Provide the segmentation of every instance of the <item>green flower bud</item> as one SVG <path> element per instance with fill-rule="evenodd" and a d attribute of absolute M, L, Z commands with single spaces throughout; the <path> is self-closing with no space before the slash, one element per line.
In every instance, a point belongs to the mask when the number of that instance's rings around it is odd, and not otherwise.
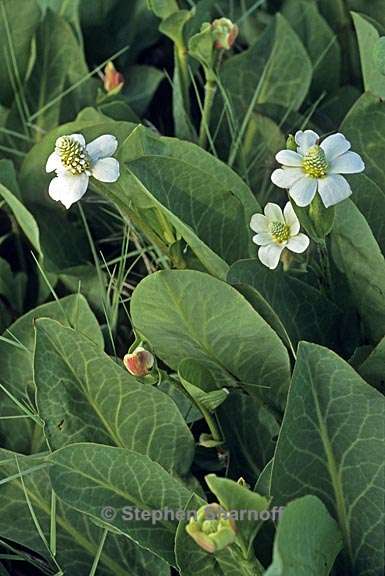
<path fill-rule="evenodd" d="M 204 506 L 199 509 L 196 516 L 191 518 L 186 528 L 187 533 L 191 536 L 199 547 L 209 553 L 215 553 L 234 543 L 236 536 L 236 530 L 234 520 L 228 517 L 226 511 L 217 503 L 213 503 Z"/>
<path fill-rule="evenodd" d="M 309 207 L 309 216 L 315 231 L 317 235 L 320 239 L 324 239 L 331 231 L 333 227 L 335 214 L 335 210 L 334 206 L 326 208 L 320 198 L 319 194 L 316 194 L 314 198 Z"/>
<path fill-rule="evenodd" d="M 295 140 L 295 137 L 291 134 L 289 134 L 286 143 L 286 147 L 288 150 L 297 151 L 297 144 Z"/>
<path fill-rule="evenodd" d="M 215 48 L 220 49 L 230 50 L 234 43 L 239 33 L 239 29 L 237 25 L 233 23 L 230 19 L 226 18 L 221 18 L 213 21 L 212 28 L 214 33 L 215 41 Z"/>

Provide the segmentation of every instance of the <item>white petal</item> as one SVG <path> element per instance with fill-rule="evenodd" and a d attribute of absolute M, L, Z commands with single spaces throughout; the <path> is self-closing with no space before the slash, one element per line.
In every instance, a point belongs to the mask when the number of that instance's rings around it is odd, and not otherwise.
<path fill-rule="evenodd" d="M 314 197 L 317 189 L 317 180 L 313 178 L 307 177 L 305 176 L 300 180 L 293 185 L 289 190 L 290 195 L 298 206 L 303 207 L 309 205 Z"/>
<path fill-rule="evenodd" d="M 252 230 L 258 233 L 259 232 L 266 232 L 268 229 L 268 221 L 266 217 L 262 214 L 257 213 L 253 215 L 250 222 L 250 226 Z"/>
<path fill-rule="evenodd" d="M 286 166 L 293 167 L 298 167 L 302 165 L 303 157 L 296 152 L 289 150 L 283 150 L 278 152 L 275 157 L 278 162 Z"/>
<path fill-rule="evenodd" d="M 278 205 L 274 203 L 268 203 L 265 207 L 264 212 L 269 222 L 280 222 L 285 223 L 285 221 L 283 215 L 282 210 L 279 205 Z"/>
<path fill-rule="evenodd" d="M 324 150 L 326 157 L 329 162 L 333 160 L 333 159 L 349 150 L 351 146 L 350 142 L 346 139 L 344 135 L 340 133 L 338 133 L 329 136 L 321 142 L 320 147 Z"/>
<path fill-rule="evenodd" d="M 296 253 L 302 253 L 308 248 L 310 241 L 309 239 L 305 234 L 301 233 L 293 237 L 289 239 L 289 240 L 286 246 L 288 249 Z"/>
<path fill-rule="evenodd" d="M 300 229 L 300 224 L 298 219 L 293 208 L 292 204 L 289 202 L 285 205 L 284 211 L 284 215 L 286 223 L 289 226 L 290 230 L 290 234 L 293 236 L 298 234 Z"/>
<path fill-rule="evenodd" d="M 62 190 L 62 185 L 59 177 L 55 177 L 50 182 L 48 191 L 49 195 L 52 199 L 56 201 L 60 201 Z"/>
<path fill-rule="evenodd" d="M 58 169 L 62 166 L 59 154 L 55 151 L 48 156 L 48 159 L 46 165 L 46 172 L 48 173 Z"/>
<path fill-rule="evenodd" d="M 119 177 L 120 173 L 119 166 L 119 162 L 114 158 L 102 158 L 96 162 L 91 171 L 93 177 L 100 181 L 105 182 L 115 182 Z"/>
<path fill-rule="evenodd" d="M 365 165 L 361 157 L 357 153 L 353 152 L 347 152 L 335 158 L 330 164 L 329 169 L 330 173 L 350 174 L 362 172 L 365 168 Z"/>
<path fill-rule="evenodd" d="M 300 154 L 305 155 L 307 151 L 310 147 L 314 146 L 319 138 L 318 134 L 311 130 L 307 130 L 303 131 L 297 131 L 295 135 L 295 140 L 298 146 L 297 150 Z"/>
<path fill-rule="evenodd" d="M 272 235 L 268 232 L 262 232 L 253 236 L 252 241 L 256 244 L 262 246 L 270 244 L 273 242 Z"/>
<path fill-rule="evenodd" d="M 83 174 L 74 176 L 69 174 L 58 176 L 51 181 L 49 189 L 49 193 L 52 198 L 59 201 L 68 209 L 72 204 L 80 199 L 85 193 L 87 189 L 89 179 L 87 175 L 83 173 Z"/>
<path fill-rule="evenodd" d="M 271 269 L 275 269 L 278 265 L 280 257 L 284 247 L 276 244 L 271 244 L 267 246 L 261 246 L 258 251 L 258 256 L 261 262 L 266 266 Z"/>
<path fill-rule="evenodd" d="M 85 145 L 85 139 L 83 135 L 81 134 L 75 134 L 77 133 L 69 135 L 69 137 L 78 142 L 84 147 Z"/>
<path fill-rule="evenodd" d="M 334 205 L 342 201 L 351 195 L 352 191 L 347 181 L 342 175 L 332 174 L 324 178 L 318 180 L 318 190 L 325 207 L 329 207 Z"/>
<path fill-rule="evenodd" d="M 272 173 L 271 178 L 272 182 L 277 186 L 281 188 L 285 188 L 287 189 L 291 187 L 294 183 L 304 176 L 304 174 L 302 170 L 298 168 L 294 168 L 288 167 L 290 168 L 277 169 Z"/>
<path fill-rule="evenodd" d="M 91 142 L 87 145 L 86 149 L 93 162 L 95 162 L 99 159 L 108 157 L 114 154 L 118 146 L 118 142 L 115 136 L 111 135 L 102 135 Z"/>

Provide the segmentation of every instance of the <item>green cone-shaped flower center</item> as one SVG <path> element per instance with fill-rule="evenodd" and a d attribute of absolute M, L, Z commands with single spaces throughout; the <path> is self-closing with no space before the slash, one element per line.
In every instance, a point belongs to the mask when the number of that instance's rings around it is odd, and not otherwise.
<path fill-rule="evenodd" d="M 287 241 L 290 237 L 290 227 L 285 224 L 281 222 L 277 221 L 276 222 L 272 222 L 269 227 L 270 229 L 271 234 L 274 241 L 280 244 Z"/>
<path fill-rule="evenodd" d="M 212 534 L 216 532 L 220 526 L 219 525 L 218 520 L 205 520 L 202 524 L 202 530 L 206 535 Z"/>
<path fill-rule="evenodd" d="M 325 154 L 322 148 L 318 145 L 314 145 L 308 149 L 303 161 L 303 169 L 306 174 L 314 178 L 320 178 L 325 177 L 327 173 L 328 165 Z"/>
<path fill-rule="evenodd" d="M 79 175 L 90 169 L 90 159 L 84 147 L 76 140 L 68 136 L 62 136 L 56 143 L 56 150 L 60 156 L 61 161 L 64 166 L 71 171 L 72 175 Z"/>

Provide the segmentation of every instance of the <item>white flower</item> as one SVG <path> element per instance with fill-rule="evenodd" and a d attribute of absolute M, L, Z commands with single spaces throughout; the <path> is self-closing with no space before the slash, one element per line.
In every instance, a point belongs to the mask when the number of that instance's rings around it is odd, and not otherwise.
<path fill-rule="evenodd" d="M 102 135 L 86 145 L 83 135 L 79 134 L 73 134 L 62 136 L 57 139 L 55 145 L 55 151 L 49 156 L 46 166 L 46 172 L 56 171 L 56 176 L 49 184 L 49 195 L 53 200 L 61 202 L 67 209 L 84 195 L 88 187 L 89 177 L 92 176 L 101 182 L 115 182 L 119 177 L 119 162 L 110 156 L 116 151 L 118 143 L 116 138 L 111 135 Z"/>
<path fill-rule="evenodd" d="M 252 239 L 255 244 L 259 245 L 258 256 L 260 260 L 263 264 L 271 269 L 275 269 L 279 262 L 282 251 L 286 248 L 297 253 L 301 253 L 305 251 L 309 245 L 309 238 L 304 234 L 299 232 L 300 228 L 300 224 L 298 219 L 290 202 L 288 202 L 285 207 L 283 212 L 277 204 L 272 203 L 268 203 L 264 210 L 264 215 L 260 214 L 254 214 L 251 219 L 250 226 L 253 231 L 257 233 Z"/>
<path fill-rule="evenodd" d="M 362 172 L 366 167 L 359 154 L 349 151 L 351 144 L 341 133 L 330 135 L 318 144 L 319 136 L 312 130 L 298 131 L 295 135 L 295 141 L 297 145 L 297 151 L 287 150 L 280 151 L 276 156 L 277 161 L 283 164 L 283 168 L 275 170 L 271 177 L 272 182 L 279 187 L 288 189 L 290 195 L 298 206 L 306 206 L 310 204 L 318 190 L 325 207 L 330 207 L 344 200 L 352 193 L 349 183 L 341 174 L 350 174 Z"/>

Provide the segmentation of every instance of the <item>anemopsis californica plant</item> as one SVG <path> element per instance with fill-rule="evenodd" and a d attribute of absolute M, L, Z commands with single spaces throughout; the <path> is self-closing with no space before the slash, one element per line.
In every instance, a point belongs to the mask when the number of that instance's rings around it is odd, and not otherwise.
<path fill-rule="evenodd" d="M 264 215 L 260 214 L 254 214 L 251 219 L 250 226 L 256 234 L 252 239 L 255 244 L 259 245 L 258 256 L 261 262 L 271 269 L 275 269 L 278 265 L 282 251 L 286 248 L 296 253 L 301 253 L 305 251 L 309 245 L 309 238 L 304 234 L 300 232 L 300 224 L 298 219 L 290 202 L 288 202 L 285 207 L 283 212 L 277 204 L 269 203 L 265 206 Z"/>
<path fill-rule="evenodd" d="M 46 166 L 46 172 L 56 172 L 56 177 L 50 182 L 49 195 L 53 200 L 61 202 L 67 209 L 84 195 L 87 190 L 90 176 L 102 182 L 114 182 L 118 179 L 120 174 L 118 161 L 111 157 L 116 151 L 118 143 L 116 137 L 111 135 L 102 135 L 86 145 L 85 139 L 82 134 L 73 134 L 59 137 L 56 141 L 54 152 L 49 156 Z"/>
<path fill-rule="evenodd" d="M 350 174 L 362 172 L 365 168 L 364 162 L 358 154 L 350 151 L 351 143 L 340 133 L 334 134 L 327 137 L 318 145 L 319 135 L 312 130 L 298 131 L 295 135 L 295 150 L 283 150 L 277 153 L 276 160 L 284 166 L 272 172 L 271 180 L 277 187 L 288 189 L 290 195 L 297 205 L 302 207 L 307 206 L 311 203 L 317 190 L 326 208 L 334 205 L 344 200 L 352 193 L 349 183 L 341 174 Z"/>

